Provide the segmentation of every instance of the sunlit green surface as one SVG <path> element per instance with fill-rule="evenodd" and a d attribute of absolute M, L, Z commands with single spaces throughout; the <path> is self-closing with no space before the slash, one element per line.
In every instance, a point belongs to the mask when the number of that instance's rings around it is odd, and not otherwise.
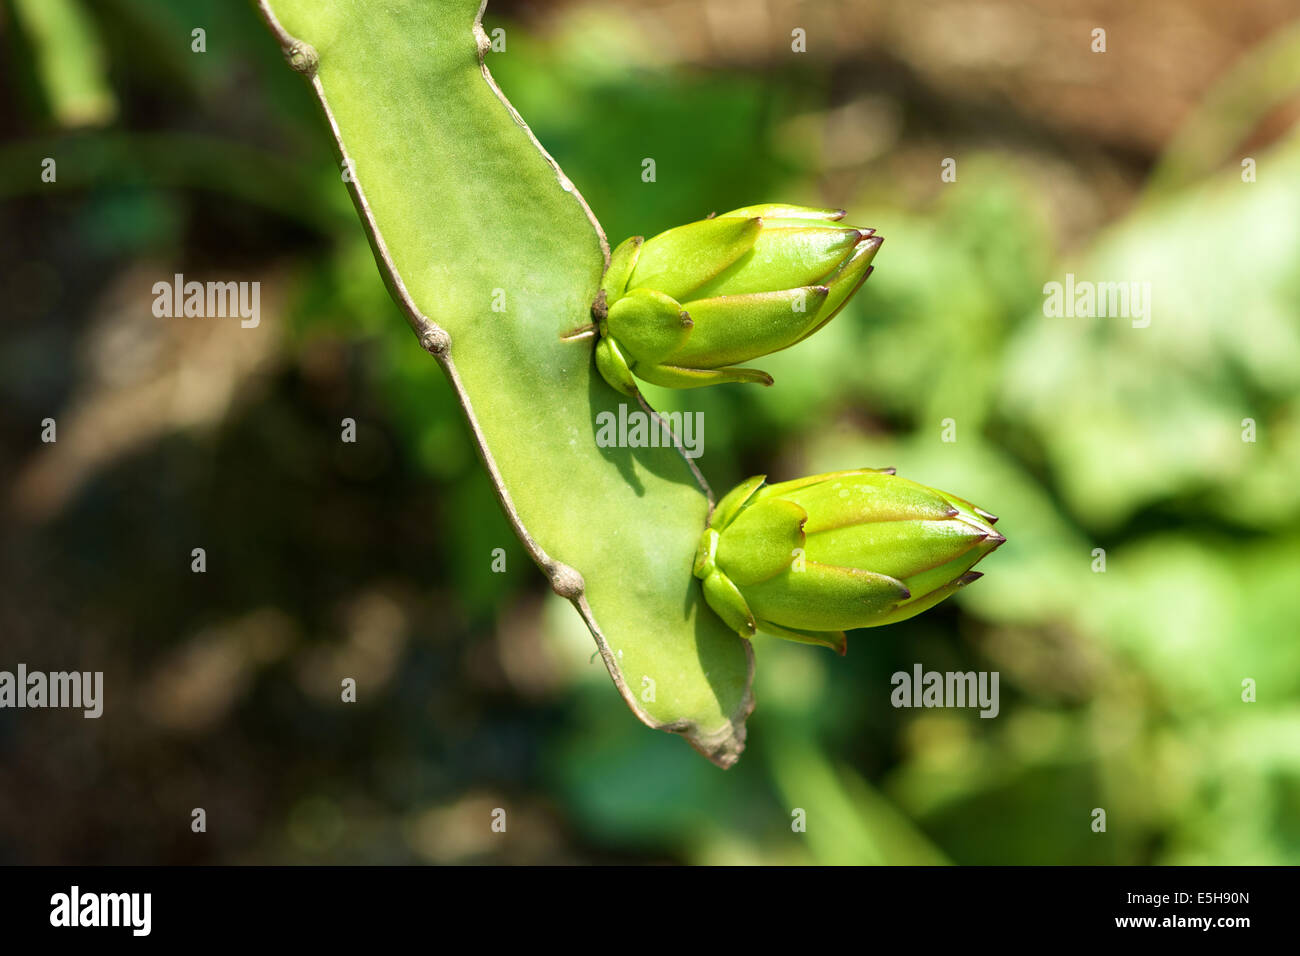
<path fill-rule="evenodd" d="M 452 335 L 454 360 L 523 524 L 545 552 L 583 573 L 590 605 L 638 709 L 653 723 L 685 731 L 699 747 L 728 764 L 741 748 L 749 664 L 742 643 L 702 606 L 689 574 L 694 546 L 705 517 L 707 500 L 673 449 L 604 448 L 596 443 L 597 417 L 626 401 L 592 374 L 590 342 L 562 343 L 560 334 L 585 323 L 605 264 L 597 234 L 578 202 L 483 77 L 473 30 L 477 0 L 433 5 L 414 1 L 376 6 L 345 1 L 275 0 L 274 8 L 287 32 L 316 48 L 320 58 L 319 77 L 377 224 L 416 305 Z M 488 555 L 466 555 L 463 560 L 490 562 Z"/>

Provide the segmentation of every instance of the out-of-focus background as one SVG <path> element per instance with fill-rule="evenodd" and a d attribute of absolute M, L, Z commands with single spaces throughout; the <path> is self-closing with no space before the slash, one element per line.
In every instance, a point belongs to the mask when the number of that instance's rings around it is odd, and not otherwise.
<path fill-rule="evenodd" d="M 489 63 L 502 88 L 585 195 L 613 241 L 770 198 L 840 207 L 887 237 L 872 277 L 846 311 L 815 338 L 766 362 L 779 388 L 725 387 L 655 399 L 706 414 L 704 471 L 719 489 L 756 472 L 785 477 L 849 466 L 886 466 L 998 512 L 1009 542 L 982 565 L 987 577 L 944 605 L 905 624 L 851 634 L 849 656 L 759 638 L 756 710 L 741 763 L 722 773 L 677 738 L 643 728 L 620 700 L 575 613 L 551 594 L 508 532 L 436 365 L 419 350 L 381 284 L 312 100 L 248 5 L 222 0 L 0 0 L 0 511 L 0 669 L 104 670 L 107 714 L 96 721 L 65 711 L 0 711 L 0 863 L 493 862 L 1300 863 L 1300 19 L 1288 0 L 1002 1 L 920 4 L 848 0 L 590 0 L 491 3 L 485 25 L 507 39 Z M 893 709 L 889 677 L 920 662 L 926 669 L 999 671 L 1002 712 Z M 262 322 L 154 318 L 152 284 L 171 277 L 262 282 Z M 1077 280 L 1151 283 L 1151 321 L 1045 316 L 1043 285 Z M 358 678 L 360 701 L 341 705 L 337 674 Z M 491 573 L 492 548 L 507 547 L 510 574 Z M 207 810 L 207 833 L 190 832 L 193 807 Z M 341 419 L 356 420 L 357 442 L 340 442 Z M 192 548 L 206 549 L 207 572 L 191 573 Z M 505 835 L 488 826 L 495 807 L 508 811 Z M 807 811 L 807 833 L 791 832 L 793 808 Z"/>

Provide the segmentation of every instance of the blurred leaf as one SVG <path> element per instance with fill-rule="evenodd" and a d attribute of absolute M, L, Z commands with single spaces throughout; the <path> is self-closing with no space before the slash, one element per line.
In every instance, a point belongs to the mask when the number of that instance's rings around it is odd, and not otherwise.
<path fill-rule="evenodd" d="M 1248 51 L 1223 78 L 1219 78 L 1165 150 L 1145 189 L 1144 200 L 1159 200 L 1187 187 L 1221 167 L 1240 148 L 1254 128 L 1272 112 L 1300 94 L 1300 21 L 1296 21 Z M 1227 174 L 1238 175 L 1241 168 L 1234 163 Z M 1267 170 L 1259 170 L 1259 176 L 1271 175 Z"/>
<path fill-rule="evenodd" d="M 93 22 L 79 0 L 12 0 L 16 19 L 33 50 L 36 67 L 51 114 L 59 125 L 66 127 L 101 125 L 112 120 L 117 111 L 116 99 L 107 81 L 103 50 Z"/>
<path fill-rule="evenodd" d="M 1271 171 L 1256 183 L 1242 183 L 1234 172 L 1141 212 L 1108 232 L 1083 262 L 1062 264 L 1058 282 L 1070 271 L 1081 281 L 1150 284 L 1150 325 L 1131 317 L 1036 317 L 1023 323 L 1008 348 L 1001 399 L 1003 413 L 1033 429 L 1047 454 L 1066 501 L 1077 518 L 1096 529 L 1115 529 L 1142 507 L 1174 497 L 1203 492 L 1202 506 L 1262 527 L 1300 514 L 1300 484 L 1278 484 L 1275 469 L 1300 467 L 1294 399 L 1300 392 L 1300 235 L 1290 224 L 1300 218 L 1300 194 L 1293 185 L 1300 175 L 1300 140 L 1262 157 Z M 1243 421 L 1256 420 L 1259 440 L 1243 441 Z M 1255 485 L 1269 493 L 1262 502 L 1251 493 Z"/>

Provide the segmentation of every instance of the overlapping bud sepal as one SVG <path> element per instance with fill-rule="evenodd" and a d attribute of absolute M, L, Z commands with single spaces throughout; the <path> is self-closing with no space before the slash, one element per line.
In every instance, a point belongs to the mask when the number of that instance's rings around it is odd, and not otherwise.
<path fill-rule="evenodd" d="M 768 485 L 760 475 L 737 486 L 719 502 L 701 539 L 693 568 L 708 605 L 731 627 L 746 639 L 761 631 L 796 641 L 827 646 L 843 654 L 846 648 L 845 630 L 896 623 L 923 612 L 982 575 L 970 569 L 1006 540 L 992 527 L 998 518 L 966 501 L 897 476 L 892 469 L 856 469 Z"/>
<path fill-rule="evenodd" d="M 768 373 L 737 365 L 796 344 L 829 322 L 871 273 L 871 262 L 883 240 L 871 230 L 838 225 L 845 211 L 768 204 L 744 208 L 671 229 L 650 239 L 630 238 L 614 249 L 592 312 L 598 334 L 596 361 L 600 373 L 613 387 L 628 395 L 636 394 L 635 378 L 666 387 L 691 388 L 724 382 L 773 383 Z"/>

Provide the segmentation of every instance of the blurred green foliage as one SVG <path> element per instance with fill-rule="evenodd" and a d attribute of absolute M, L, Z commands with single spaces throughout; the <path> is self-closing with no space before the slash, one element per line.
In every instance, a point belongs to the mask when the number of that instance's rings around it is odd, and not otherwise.
<path fill-rule="evenodd" d="M 1300 863 L 1300 209 L 1300 140 L 1292 130 L 1256 151 L 1258 182 L 1243 182 L 1220 94 L 1177 145 L 1231 158 L 1201 171 L 1172 155 L 1150 196 L 1134 174 L 1127 214 L 1080 234 L 1056 198 L 1092 181 L 1037 142 L 985 142 L 939 152 L 908 133 L 844 174 L 815 142 L 790 143 L 856 87 L 812 63 L 722 74 L 667 65 L 616 12 L 557 13 L 542 32 L 488 10 L 510 39 L 488 62 L 505 92 L 583 192 L 614 242 L 762 199 L 840 205 L 887 237 L 872 278 L 843 314 L 811 340 L 765 363 L 778 385 L 652 395 L 657 405 L 705 412 L 705 473 L 720 490 L 743 477 L 886 465 L 998 512 L 1008 543 L 981 566 L 987 577 L 920 619 L 851 635 L 848 658 L 761 638 L 749 751 L 733 771 L 719 772 L 674 738 L 642 728 L 614 692 L 577 615 L 548 593 L 509 533 L 436 366 L 416 347 L 379 279 L 309 98 L 249 9 L 195 0 L 51 4 L 82 26 L 52 33 L 27 17 L 34 4 L 6 0 L 4 46 L 11 89 L 0 148 L 4 338 L 0 431 L 12 469 L 3 549 L 5 660 L 106 669 L 131 691 L 101 727 L 0 716 L 0 861 L 641 861 L 887 863 Z M 155 327 L 144 293 L 157 273 L 243 270 L 275 291 L 273 350 L 206 421 L 171 418 L 105 452 L 49 514 L 25 514 L 14 489 L 44 455 L 34 422 L 115 401 L 126 386 L 92 374 L 86 346 L 114 313 L 108 293 L 144 263 L 127 329 Z M 890 707 L 890 675 L 920 662 L 929 670 L 999 670 L 1001 715 Z M 1069 273 L 1086 280 L 1150 282 L 1153 321 L 1045 317 L 1042 286 Z M 372 669 L 374 692 L 352 711 L 338 706 L 325 661 Z M 203 843 L 189 839 L 188 809 L 201 804 L 222 822 Z M 188 549 L 201 537 L 217 570 L 199 583 L 188 572 Z M 1267 104 L 1295 93 L 1272 67 L 1262 73 Z M 509 834 L 494 841 L 485 821 L 496 805 L 512 813 Z M 363 440 L 338 450 L 337 421 L 356 416 Z M 959 155 L 958 182 L 938 183 L 939 156 Z M 43 156 L 59 157 L 58 184 L 38 180 Z M 207 53 L 190 53 L 190 29 L 207 25 Z M 495 547 L 508 550 L 509 574 L 490 572 Z M 209 702 L 210 720 L 185 718 L 196 700 Z M 1097 807 L 1108 813 L 1104 835 L 1089 828 Z M 656 182 L 641 181 L 645 157 L 656 159 Z"/>

